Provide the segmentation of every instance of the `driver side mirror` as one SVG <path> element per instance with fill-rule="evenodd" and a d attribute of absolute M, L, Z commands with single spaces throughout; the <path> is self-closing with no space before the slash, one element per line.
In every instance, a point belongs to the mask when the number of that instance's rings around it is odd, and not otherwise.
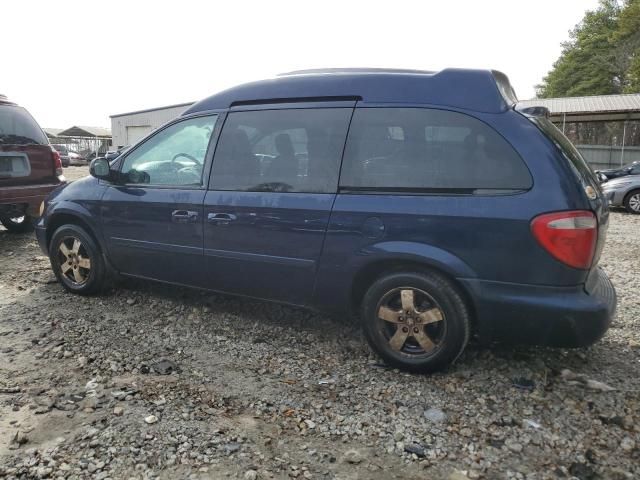
<path fill-rule="evenodd" d="M 89 171 L 90 175 L 99 179 L 108 180 L 112 179 L 111 171 L 109 162 L 107 159 L 100 157 L 101 158 L 96 158 L 91 161 Z"/>

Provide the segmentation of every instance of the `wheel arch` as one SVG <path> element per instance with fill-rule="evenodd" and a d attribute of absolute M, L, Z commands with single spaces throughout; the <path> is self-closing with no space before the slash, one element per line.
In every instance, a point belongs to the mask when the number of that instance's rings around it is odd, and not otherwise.
<path fill-rule="evenodd" d="M 476 310 L 472 295 L 464 285 L 456 279 L 456 274 L 451 267 L 433 259 L 425 257 L 421 258 L 400 256 L 381 258 L 371 261 L 361 267 L 354 276 L 351 285 L 350 298 L 352 311 L 357 313 L 367 290 L 373 283 L 384 275 L 391 273 L 407 272 L 428 273 L 435 273 L 445 278 L 457 288 L 470 311 L 472 324 L 476 325 Z"/>
<path fill-rule="evenodd" d="M 47 219 L 46 230 L 46 245 L 49 247 L 54 233 L 57 229 L 66 224 L 72 224 L 82 227 L 93 240 L 102 254 L 104 251 L 102 244 L 95 231 L 91 221 L 86 219 L 82 214 L 72 210 L 68 210 L 63 210 L 52 213 Z"/>

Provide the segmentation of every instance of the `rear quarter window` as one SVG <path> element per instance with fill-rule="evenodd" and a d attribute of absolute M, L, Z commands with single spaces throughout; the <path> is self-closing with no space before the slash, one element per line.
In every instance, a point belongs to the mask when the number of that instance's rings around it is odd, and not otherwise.
<path fill-rule="evenodd" d="M 546 117 L 529 117 L 538 127 L 556 146 L 563 156 L 569 163 L 573 170 L 579 178 L 593 186 L 599 185 L 594 172 L 571 141 Z"/>
<path fill-rule="evenodd" d="M 444 110 L 416 108 L 358 108 L 354 114 L 346 147 L 340 184 L 343 190 L 446 191 L 453 193 L 486 193 L 529 189 L 532 184 L 531 176 L 524 162 L 511 146 L 494 130 L 483 122 L 468 115 Z"/>
<path fill-rule="evenodd" d="M 46 136 L 31 115 L 22 107 L 11 105 L 0 105 L 0 144 L 11 144 L 24 145 L 33 144 L 44 145 L 49 143 Z"/>

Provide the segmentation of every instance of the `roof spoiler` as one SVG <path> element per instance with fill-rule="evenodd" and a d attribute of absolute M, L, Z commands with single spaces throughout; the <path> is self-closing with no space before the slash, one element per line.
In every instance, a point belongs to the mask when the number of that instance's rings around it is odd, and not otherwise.
<path fill-rule="evenodd" d="M 550 112 L 548 108 L 543 106 L 525 106 L 521 104 L 515 104 L 515 110 L 522 114 L 526 116 L 533 117 L 540 117 L 549 118 Z"/>

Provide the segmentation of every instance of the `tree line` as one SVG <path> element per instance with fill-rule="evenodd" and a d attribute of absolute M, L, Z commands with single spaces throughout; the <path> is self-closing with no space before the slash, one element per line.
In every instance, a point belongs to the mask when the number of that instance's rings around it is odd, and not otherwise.
<path fill-rule="evenodd" d="M 640 93 L 640 0 L 600 0 L 598 7 L 592 11 L 588 11 L 580 23 L 571 31 L 569 40 L 562 44 L 562 52 L 552 69 L 544 78 L 542 83 L 536 87 L 538 98 L 544 98 L 627 93 Z"/>

